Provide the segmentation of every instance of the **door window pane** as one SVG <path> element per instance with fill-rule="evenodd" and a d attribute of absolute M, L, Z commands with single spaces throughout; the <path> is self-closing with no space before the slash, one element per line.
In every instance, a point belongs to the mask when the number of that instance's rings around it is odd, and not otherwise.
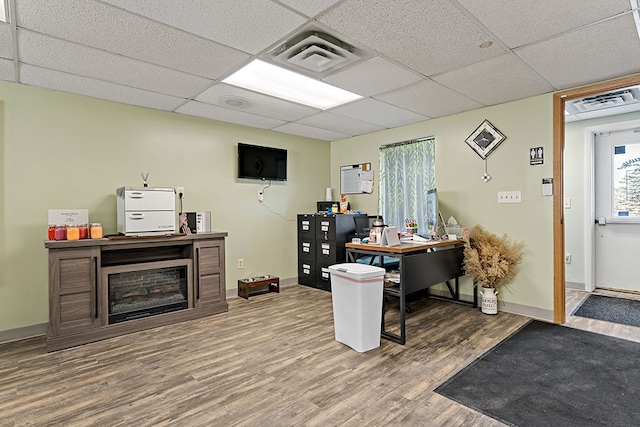
<path fill-rule="evenodd" d="M 613 217 L 640 217 L 640 141 L 623 145 L 614 146 L 613 165 Z"/>

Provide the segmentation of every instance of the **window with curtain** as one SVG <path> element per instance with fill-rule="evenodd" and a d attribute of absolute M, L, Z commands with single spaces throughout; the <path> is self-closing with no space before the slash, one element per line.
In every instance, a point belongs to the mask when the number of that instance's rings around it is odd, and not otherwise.
<path fill-rule="evenodd" d="M 398 227 L 398 230 L 405 230 L 405 220 L 414 218 L 417 222 L 419 232 L 424 234 L 427 222 L 427 192 L 435 187 L 435 140 L 432 136 L 380 147 L 380 172 L 379 211 L 383 217 L 386 224 Z"/>

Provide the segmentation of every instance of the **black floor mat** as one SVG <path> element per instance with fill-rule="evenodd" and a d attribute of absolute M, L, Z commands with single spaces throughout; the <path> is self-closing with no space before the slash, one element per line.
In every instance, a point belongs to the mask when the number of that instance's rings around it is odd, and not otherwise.
<path fill-rule="evenodd" d="M 573 315 L 576 316 L 589 318 L 638 327 L 640 327 L 640 300 L 635 300 L 595 295 L 589 295 L 578 308 L 574 311 Z"/>
<path fill-rule="evenodd" d="M 502 342 L 436 389 L 438 393 L 510 425 L 525 427 L 534 426 L 623 426 L 640 425 L 640 411 L 637 406 L 640 399 L 640 344 L 616 338 L 537 321 L 532 321 L 516 333 Z"/>

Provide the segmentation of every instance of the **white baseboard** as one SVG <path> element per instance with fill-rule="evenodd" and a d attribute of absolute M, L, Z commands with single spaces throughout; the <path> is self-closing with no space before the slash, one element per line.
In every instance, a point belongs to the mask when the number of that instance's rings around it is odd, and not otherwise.
<path fill-rule="evenodd" d="M 548 322 L 553 322 L 554 317 L 553 314 L 553 310 L 549 310 L 513 303 L 498 301 L 498 310 L 510 313 L 524 316 Z M 438 296 L 447 297 L 451 296 L 448 290 L 436 289 L 430 289 L 430 294 Z M 460 298 L 462 301 L 469 302 L 473 302 L 473 296 L 468 294 L 460 294 Z M 480 308 L 481 300 L 480 295 L 478 298 L 478 305 Z"/>
<path fill-rule="evenodd" d="M 8 330 L 0 331 L 0 344 L 5 343 L 11 342 L 34 337 L 46 335 L 47 325 L 48 324 L 44 323 Z"/>

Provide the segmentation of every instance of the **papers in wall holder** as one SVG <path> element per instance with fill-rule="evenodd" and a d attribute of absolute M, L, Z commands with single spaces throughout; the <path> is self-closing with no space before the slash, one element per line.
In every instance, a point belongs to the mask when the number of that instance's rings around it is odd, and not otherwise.
<path fill-rule="evenodd" d="M 373 193 L 373 183 L 374 177 L 373 172 L 371 169 L 371 163 L 365 163 L 361 164 L 340 166 L 340 194 L 350 194 Z"/>
<path fill-rule="evenodd" d="M 373 182 L 372 180 L 370 181 L 361 181 L 360 184 L 360 191 L 363 193 L 367 193 L 371 194 L 373 191 Z"/>

